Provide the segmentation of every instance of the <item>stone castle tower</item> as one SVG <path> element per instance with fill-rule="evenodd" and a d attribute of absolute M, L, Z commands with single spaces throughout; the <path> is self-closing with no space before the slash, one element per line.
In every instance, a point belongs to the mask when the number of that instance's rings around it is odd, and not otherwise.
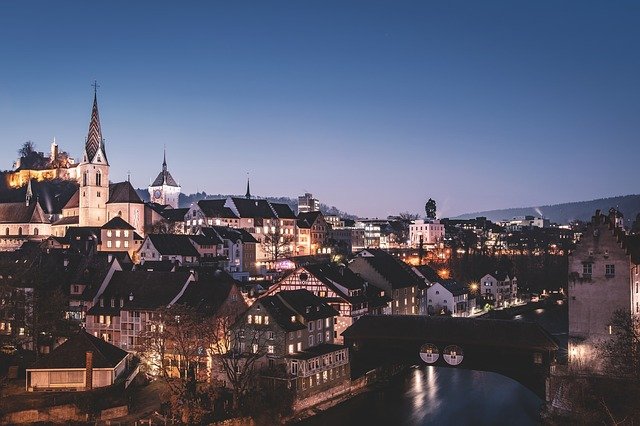
<path fill-rule="evenodd" d="M 98 110 L 96 90 L 94 88 L 94 100 L 88 134 L 85 145 L 82 161 L 78 166 L 80 187 L 79 192 L 79 226 L 101 226 L 107 221 L 106 204 L 109 199 L 109 165 L 102 136 Z"/>

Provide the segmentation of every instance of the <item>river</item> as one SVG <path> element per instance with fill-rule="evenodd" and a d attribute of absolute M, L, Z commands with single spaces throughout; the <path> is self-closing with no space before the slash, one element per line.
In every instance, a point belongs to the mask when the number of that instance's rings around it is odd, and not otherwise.
<path fill-rule="evenodd" d="M 384 388 L 361 394 L 347 401 L 299 423 L 304 426 L 327 425 L 333 426 L 374 425 L 531 425 L 540 424 L 539 414 L 543 401 L 532 392 L 514 380 L 495 373 L 421 365 L 413 368 L 393 380 Z M 567 305 L 555 306 L 540 309 L 517 316 L 513 320 L 538 322 L 560 342 L 559 357 L 566 356 L 567 324 Z"/>

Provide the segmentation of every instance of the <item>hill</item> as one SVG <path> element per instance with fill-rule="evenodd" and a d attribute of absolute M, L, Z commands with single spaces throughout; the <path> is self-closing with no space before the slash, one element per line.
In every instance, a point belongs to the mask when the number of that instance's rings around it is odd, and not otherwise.
<path fill-rule="evenodd" d="M 640 195 L 627 195 L 579 202 L 573 202 L 535 207 L 512 208 L 477 212 L 465 214 L 455 217 L 455 219 L 469 219 L 477 217 L 486 217 L 493 222 L 526 215 L 543 216 L 558 224 L 566 224 L 574 220 L 580 220 L 585 221 L 590 220 L 596 209 L 607 212 L 611 207 L 616 207 L 625 215 L 625 224 L 629 226 L 634 221 L 637 214 L 640 213 Z"/>
<path fill-rule="evenodd" d="M 244 197 L 242 195 L 208 194 L 204 192 L 199 192 L 194 194 L 188 194 L 181 193 L 179 199 L 179 207 L 188 207 L 192 204 L 204 199 L 223 199 L 229 196 L 238 197 Z M 324 215 L 336 215 L 343 218 L 356 219 L 357 216 L 341 210 L 334 206 L 330 206 L 320 203 L 320 209 Z M 256 197 L 259 198 L 264 198 L 271 202 L 288 204 L 295 213 L 297 213 L 297 199 L 286 197 Z M 150 198 L 147 189 L 136 189 L 136 191 L 143 201 L 148 202 Z"/>

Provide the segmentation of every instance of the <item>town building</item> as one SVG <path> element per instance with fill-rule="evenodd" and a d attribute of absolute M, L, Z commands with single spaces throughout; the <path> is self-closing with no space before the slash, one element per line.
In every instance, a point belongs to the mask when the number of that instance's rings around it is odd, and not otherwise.
<path fill-rule="evenodd" d="M 427 301 L 427 311 L 429 315 L 437 315 L 468 316 L 471 311 L 472 307 L 469 300 L 469 294 L 467 286 L 450 279 L 445 280 L 439 280 L 426 289 Z"/>
<path fill-rule="evenodd" d="M 411 247 L 416 248 L 422 243 L 425 246 L 432 246 L 444 240 L 445 232 L 445 226 L 438 220 L 431 220 L 427 221 L 423 220 L 414 220 L 409 226 L 409 238 Z"/>
<path fill-rule="evenodd" d="M 26 390 L 31 391 L 83 391 L 112 385 L 121 377 L 126 375 L 132 363 L 132 355 L 125 351 L 99 338 L 93 336 L 85 331 L 81 330 L 36 363 L 26 370 Z"/>
<path fill-rule="evenodd" d="M 327 302 L 304 289 L 289 291 L 281 291 L 271 295 L 259 298 L 239 320 L 238 327 L 242 327 L 241 340 L 234 345 L 241 353 L 249 350 L 254 353 L 264 352 L 265 361 L 261 373 L 262 385 L 268 389 L 276 390 L 283 384 L 294 392 L 297 406 L 303 405 L 308 398 L 318 395 L 330 395 L 347 391 L 350 385 L 350 370 L 348 349 L 334 343 L 334 322 L 338 314 Z"/>
<path fill-rule="evenodd" d="M 638 236 L 629 236 L 624 233 L 622 215 L 615 209 L 611 209 L 608 215 L 596 211 L 577 245 L 569 257 L 568 288 L 569 320 L 569 366 L 576 369 L 587 369 L 597 372 L 602 368 L 602 361 L 596 348 L 613 335 L 611 322 L 614 311 L 619 310 L 636 313 L 640 310 L 638 287 L 640 276 L 638 272 L 640 246 Z"/>
<path fill-rule="evenodd" d="M 28 241 L 41 241 L 47 238 L 51 233 L 51 224 L 47 216 L 41 206 L 37 198 L 34 197 L 31 188 L 31 181 L 28 180 L 25 202 L 0 203 L 0 251 L 16 250 L 24 243 Z"/>
<path fill-rule="evenodd" d="M 138 251 L 138 256 L 141 262 L 148 260 L 168 260 L 176 263 L 180 265 L 189 265 L 198 264 L 201 255 L 192 242 L 189 235 L 163 234 L 148 234 Z"/>
<path fill-rule="evenodd" d="M 302 196 L 298 196 L 298 216 L 302 213 L 306 213 L 320 211 L 320 204 L 318 200 L 314 198 L 311 193 L 306 193 Z"/>
<path fill-rule="evenodd" d="M 320 211 L 312 211 L 305 213 L 299 213 L 296 223 L 297 227 L 296 245 L 295 256 L 301 256 L 330 253 L 330 248 L 325 246 L 329 226 Z"/>
<path fill-rule="evenodd" d="M 494 302 L 496 306 L 505 306 L 516 302 L 518 290 L 517 279 L 515 276 L 510 276 L 508 272 L 503 270 L 497 270 L 497 271 L 484 275 L 480 280 L 480 293 L 486 298 Z"/>
<path fill-rule="evenodd" d="M 358 274 L 369 283 L 383 290 L 386 296 L 392 299 L 385 310 L 385 314 L 415 315 L 420 313 L 426 294 L 423 290 L 428 286 L 423 277 L 419 275 L 407 264 L 381 249 L 364 249 L 348 265 L 349 269 Z"/>
<path fill-rule="evenodd" d="M 314 294 L 334 308 L 339 314 L 334 325 L 334 342 L 342 343 L 341 333 L 361 316 L 369 314 L 382 314 L 390 299 L 384 295 L 382 290 L 369 283 L 348 268 L 328 263 L 319 263 L 297 268 L 271 287 L 268 292 L 269 295 L 275 294 L 281 291 L 287 291 L 304 289 Z"/>

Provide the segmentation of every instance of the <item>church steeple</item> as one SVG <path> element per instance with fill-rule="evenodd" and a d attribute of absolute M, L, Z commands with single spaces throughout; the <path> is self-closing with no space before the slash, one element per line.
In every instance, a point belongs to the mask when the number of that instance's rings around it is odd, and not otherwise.
<path fill-rule="evenodd" d="M 247 187 L 245 197 L 247 199 L 251 199 L 250 189 L 250 185 L 249 176 L 247 179 Z"/>
<path fill-rule="evenodd" d="M 88 134 L 85 144 L 85 162 L 93 163 L 96 157 L 96 155 L 100 150 L 103 158 L 102 162 L 107 163 L 106 154 L 104 147 L 104 141 L 102 137 L 97 100 L 97 89 L 98 85 L 94 81 L 94 97 L 91 117 Z"/>
<path fill-rule="evenodd" d="M 163 157 L 162 170 L 166 177 L 167 168 L 166 157 L 166 146 L 164 149 Z M 165 180 L 166 182 L 166 178 L 165 176 Z"/>

